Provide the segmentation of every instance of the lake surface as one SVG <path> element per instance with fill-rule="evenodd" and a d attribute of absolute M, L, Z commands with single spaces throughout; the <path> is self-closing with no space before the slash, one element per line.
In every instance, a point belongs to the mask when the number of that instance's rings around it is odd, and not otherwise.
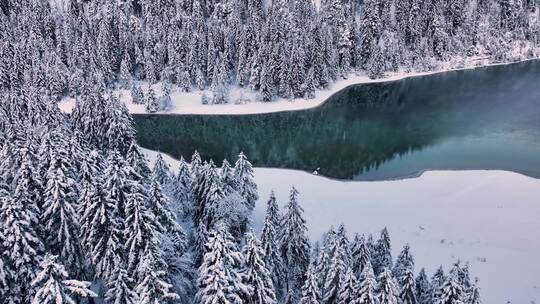
<path fill-rule="evenodd" d="M 207 116 L 201 115 L 135 115 L 138 142 L 143 147 L 162 151 L 173 156 L 190 158 L 196 148 L 205 160 L 212 159 L 218 163 L 223 159 L 235 160 L 238 153 L 243 151 L 255 166 L 300 169 L 338 179 L 353 180 L 377 180 L 410 177 L 427 170 L 497 169 L 513 171 L 540 179 L 540 61 L 529 61 L 522 63 L 443 73 L 388 82 L 356 85 L 338 92 L 319 108 L 301 111 L 242 116 L 234 115 Z"/>

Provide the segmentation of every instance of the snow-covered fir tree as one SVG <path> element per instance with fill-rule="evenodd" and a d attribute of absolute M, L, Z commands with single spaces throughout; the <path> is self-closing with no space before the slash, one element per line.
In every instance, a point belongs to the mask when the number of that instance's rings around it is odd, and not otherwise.
<path fill-rule="evenodd" d="M 333 304 L 339 302 L 339 293 L 342 288 L 342 283 L 346 282 L 344 277 L 348 268 L 346 262 L 348 258 L 344 247 L 340 240 L 339 234 L 337 234 L 331 241 L 329 245 L 329 266 L 323 284 L 323 302 Z"/>
<path fill-rule="evenodd" d="M 76 183 L 69 171 L 69 163 L 65 163 L 58 159 L 52 159 L 47 175 L 47 182 L 45 192 L 45 198 L 41 217 L 45 227 L 47 245 L 52 253 L 57 254 L 70 273 L 75 274 L 80 270 L 80 265 L 82 261 L 82 255 L 79 240 L 79 224 L 76 210 L 77 194 Z"/>
<path fill-rule="evenodd" d="M 231 235 L 224 224 L 220 224 L 213 230 L 209 232 L 208 241 L 205 246 L 206 252 L 204 255 L 203 262 L 199 269 L 198 290 L 197 294 L 195 298 L 197 303 L 241 303 L 245 296 L 251 294 L 252 290 L 243 283 L 244 276 L 241 272 L 241 265 L 244 259 L 243 255 L 237 250 Z"/>
<path fill-rule="evenodd" d="M 378 303 L 377 296 L 377 282 L 370 262 L 368 262 L 363 269 L 359 278 L 360 282 L 358 293 L 358 304 L 373 304 Z"/>
<path fill-rule="evenodd" d="M 306 279 L 302 287 L 302 295 L 299 302 L 301 304 L 318 304 L 322 301 L 320 292 L 316 276 L 316 272 L 314 270 L 313 266 L 310 266 L 306 274 Z"/>
<path fill-rule="evenodd" d="M 107 284 L 108 289 L 104 299 L 106 304 L 134 304 L 138 303 L 138 296 L 135 291 L 134 284 L 134 280 L 130 277 L 125 269 L 119 268 L 112 279 L 109 280 Z"/>
<path fill-rule="evenodd" d="M 145 97 L 145 111 L 148 113 L 154 113 L 160 110 L 158 98 L 157 98 L 153 88 L 149 88 L 149 89 Z"/>
<path fill-rule="evenodd" d="M 243 272 L 245 276 L 244 283 L 253 289 L 247 301 L 248 303 L 265 304 L 272 304 L 277 303 L 271 274 L 264 261 L 264 252 L 259 240 L 257 238 L 253 233 L 246 233 L 246 244 L 242 252 L 245 260 Z"/>
<path fill-rule="evenodd" d="M 22 161 L 16 176 L 16 187 L 12 197 L 2 199 L 3 203 L 0 210 L 0 223 L 3 237 L 2 242 L 3 255 L 6 265 L 8 276 L 8 290 L 7 299 L 15 303 L 19 303 L 30 302 L 35 290 L 35 286 L 31 286 L 30 284 L 37 274 L 39 265 L 45 248 L 40 235 L 41 231 L 38 218 L 39 210 L 35 203 L 38 187 L 36 179 L 32 175 L 32 167 L 27 148 L 23 148 L 22 153 Z"/>
<path fill-rule="evenodd" d="M 458 271 L 458 264 L 452 270 L 445 280 L 439 288 L 436 294 L 435 303 L 446 304 L 459 304 L 463 303 L 466 299 L 466 295 L 462 285 L 459 284 Z"/>
<path fill-rule="evenodd" d="M 365 239 L 364 235 L 360 236 L 357 234 L 353 240 L 351 257 L 352 255 L 352 267 L 356 274 L 359 278 L 366 264 L 370 263 L 371 259 L 371 254 L 370 249 Z"/>
<path fill-rule="evenodd" d="M 412 269 L 406 269 L 404 273 L 400 277 L 400 285 L 401 289 L 399 293 L 399 297 L 401 301 L 401 303 L 406 304 L 414 304 L 418 303 L 417 296 L 416 283 Z"/>
<path fill-rule="evenodd" d="M 414 259 L 410 251 L 410 247 L 407 243 L 403 248 L 403 249 L 400 253 L 397 258 L 393 270 L 392 268 L 393 275 L 396 279 L 397 282 L 400 287 L 403 287 L 406 274 L 409 273 L 414 273 Z"/>
<path fill-rule="evenodd" d="M 356 303 L 358 300 L 358 282 L 351 268 L 348 268 L 344 275 L 340 284 L 340 289 L 338 295 L 338 299 L 337 303 L 341 304 L 350 303 Z"/>
<path fill-rule="evenodd" d="M 178 295 L 171 291 L 173 286 L 166 279 L 166 275 L 165 271 L 160 269 L 160 266 L 158 261 L 159 257 L 157 257 L 148 249 L 144 254 L 140 265 L 139 266 L 138 272 L 142 275 L 140 280 L 135 289 L 139 299 L 138 303 L 143 304 L 161 303 L 178 299 Z"/>
<path fill-rule="evenodd" d="M 415 280 L 416 292 L 416 297 L 419 304 L 422 304 L 429 303 L 430 297 L 431 296 L 430 291 L 431 288 L 430 283 L 424 268 L 422 268 L 419 273 Z"/>
<path fill-rule="evenodd" d="M 480 304 L 482 303 L 480 295 L 480 289 L 478 285 L 478 279 L 475 279 L 475 280 L 468 294 L 467 298 L 465 302 L 467 304 Z"/>
<path fill-rule="evenodd" d="M 247 203 L 247 207 L 251 210 L 253 209 L 257 200 L 258 200 L 257 187 L 256 183 L 254 181 L 254 172 L 251 164 L 243 153 L 240 153 L 234 167 L 234 178 L 236 182 L 237 188 L 239 192 L 245 199 Z"/>
<path fill-rule="evenodd" d="M 192 205 L 193 193 L 192 191 L 193 177 L 190 172 L 189 164 L 181 157 L 179 162 L 178 169 L 178 173 L 174 176 L 171 189 L 171 195 L 175 198 L 174 202 L 177 203 L 173 206 L 173 210 L 175 210 L 178 216 L 188 216 L 192 211 Z"/>
<path fill-rule="evenodd" d="M 40 270 L 34 279 L 31 284 L 36 291 L 31 302 L 33 304 L 68 304 L 75 303 L 75 298 L 82 298 L 95 297 L 98 295 L 89 289 L 91 283 L 87 282 L 68 279 L 68 273 L 62 265 L 57 263 L 57 256 L 46 255 L 40 265 Z"/>
<path fill-rule="evenodd" d="M 279 250 L 279 242 L 278 244 L 279 237 L 278 233 L 280 230 L 280 216 L 279 209 L 274 192 L 272 191 L 269 199 L 267 202 L 266 213 L 261 235 L 261 243 L 264 253 L 263 258 L 272 278 L 273 283 L 278 293 L 283 287 L 283 280 L 285 279 L 282 259 Z"/>
<path fill-rule="evenodd" d="M 394 278 L 392 277 L 391 272 L 388 268 L 384 267 L 377 278 L 377 295 L 378 303 L 383 304 L 399 304 L 399 292 L 396 285 Z"/>
<path fill-rule="evenodd" d="M 391 269 L 392 265 L 391 244 L 389 235 L 388 231 L 385 227 L 381 232 L 380 237 L 377 242 L 375 246 L 374 251 L 372 255 L 372 264 L 376 275 L 380 274 L 383 268 Z"/>
<path fill-rule="evenodd" d="M 291 291 L 302 286 L 305 280 L 305 276 L 310 262 L 310 243 L 307 234 L 306 220 L 303 217 L 303 208 L 299 205 L 298 198 L 299 192 L 293 187 L 290 193 L 289 201 L 285 208 L 286 208 L 281 225 L 279 244 L 280 244 L 280 250 L 284 266 L 287 270 L 286 275 L 287 291 Z"/>
<path fill-rule="evenodd" d="M 154 163 L 154 164 L 152 172 L 155 179 L 164 187 L 170 187 L 172 181 L 170 169 L 169 167 L 165 162 L 162 155 L 158 154 Z"/>

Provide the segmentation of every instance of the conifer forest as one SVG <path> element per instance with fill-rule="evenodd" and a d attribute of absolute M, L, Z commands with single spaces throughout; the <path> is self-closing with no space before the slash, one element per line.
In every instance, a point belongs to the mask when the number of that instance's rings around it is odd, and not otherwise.
<path fill-rule="evenodd" d="M 361 93 L 378 102 L 364 102 L 354 108 L 364 120 L 345 125 L 322 119 L 326 112 L 301 118 L 285 116 L 275 121 L 259 118 L 240 124 L 232 114 L 215 127 L 210 116 L 195 120 L 198 126 L 172 121 L 185 118 L 173 116 L 165 128 L 141 120 L 150 115 L 132 114 L 134 104 L 150 114 L 163 113 L 180 106 L 188 94 L 199 94 L 198 107 L 255 106 L 276 103 L 276 111 L 284 111 L 297 100 L 315 100 L 321 92 L 330 92 L 336 83 L 359 76 L 378 81 L 390 76 L 451 70 L 475 66 L 530 61 L 540 58 L 540 2 L 534 0 L 253 0 L 0 0 L 0 304 L 482 304 L 495 304 L 484 300 L 483 278 L 469 262 L 486 262 L 456 255 L 433 264 L 415 258 L 416 235 L 403 242 L 400 229 L 392 229 L 392 217 L 378 218 L 368 232 L 333 217 L 329 225 L 313 220 L 313 203 L 303 198 L 312 188 L 296 186 L 299 180 L 286 180 L 286 189 L 261 190 L 265 181 L 258 178 L 260 167 L 272 167 L 278 180 L 282 169 L 311 170 L 314 178 L 334 164 L 352 180 L 359 170 L 372 170 L 393 159 L 436 144 L 443 137 L 439 129 L 406 120 L 399 110 L 410 105 L 385 88 Z M 362 150 L 392 135 L 401 139 L 357 157 L 351 150 Z M 415 118 L 429 120 L 440 107 L 431 106 L 425 112 L 415 103 L 411 112 L 422 114 Z M 330 152 L 313 143 L 319 135 L 331 137 Z M 272 161 L 260 156 L 278 144 L 283 147 Z M 358 126 L 368 129 L 370 140 L 359 148 L 352 143 L 364 142 L 364 133 L 355 133 Z M 537 110 L 528 111 L 525 121 L 535 127 Z M 371 122 L 365 113 L 389 120 L 389 127 L 377 120 Z M 223 151 L 228 159 L 212 159 L 212 151 Z M 311 229 L 323 225 L 324 234 L 314 236 Z M 368 221 L 359 206 L 356 221 Z M 194 147 L 197 136 L 211 142 Z M 341 159 L 356 158 L 356 168 Z M 294 165 L 310 156 L 309 165 Z M 62 104 L 72 101 L 72 108 L 67 112 Z M 449 222 L 459 227 L 458 215 Z M 447 245 L 438 235 L 433 242 Z M 272 143 L 263 147 L 260 137 Z M 234 140 L 234 150 L 224 146 Z M 191 134 L 189 141 L 177 134 Z M 419 136 L 408 131 L 422 129 Z M 450 123 L 437 115 L 434 120 Z M 395 103 L 381 104 L 394 97 Z M 393 233 L 401 235 L 395 243 Z M 169 154 L 178 159 L 172 164 Z"/>

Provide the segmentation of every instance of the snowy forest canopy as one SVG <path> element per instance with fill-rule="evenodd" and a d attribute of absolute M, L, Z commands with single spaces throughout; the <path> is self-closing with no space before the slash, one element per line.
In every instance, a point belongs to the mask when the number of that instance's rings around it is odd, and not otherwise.
<path fill-rule="evenodd" d="M 343 225 L 336 229 L 331 228 L 321 241 L 312 245 L 307 236 L 307 229 L 297 190 L 293 188 L 284 212 L 280 212 L 275 196 L 269 198 L 263 227 L 259 237 L 250 228 L 250 215 L 258 196 L 251 165 L 242 153 L 232 167 L 225 159 L 218 170 L 212 161 L 203 162 L 196 152 L 189 163 L 182 160 L 174 174 L 159 154 L 151 170 L 144 155 L 133 141 L 110 135 L 121 124 L 131 130 L 130 118 L 123 104 L 117 102 L 106 105 L 109 112 L 126 114 L 124 121 L 110 116 L 102 121 L 108 134 L 93 138 L 78 120 L 88 118 L 75 115 L 71 118 L 59 113 L 56 107 L 23 106 L 28 100 L 20 98 L 21 107 L 2 107 L 3 113 L 0 174 L 0 303 L 56 304 L 102 300 L 106 303 L 303 303 L 307 304 L 396 303 L 480 303 L 478 286 L 470 280 L 467 264 L 456 263 L 447 276 L 441 268 L 429 279 L 423 269 L 416 275 L 415 264 L 410 247 L 406 244 L 394 262 L 388 230 L 384 229 L 378 240 L 357 234 L 350 241 Z M 86 119 L 89 126 L 99 120 Z"/>
<path fill-rule="evenodd" d="M 125 105 L 111 95 L 89 93 L 79 100 L 71 116 L 61 113 L 55 103 L 30 84 L 23 83 L 19 95 L 12 94 L 0 104 L 0 304 L 19 304 L 108 303 L 115 304 L 204 303 L 271 304 L 275 303 L 332 304 L 360 303 L 365 304 L 480 304 L 478 285 L 470 278 L 468 265 L 457 262 L 446 275 L 440 267 L 430 279 L 424 270 L 416 271 L 411 249 L 407 244 L 394 261 L 388 230 L 384 229 L 378 239 L 358 234 L 350 240 L 343 225 L 328 231 L 320 242 L 310 242 L 298 191 L 292 188 L 288 202 L 281 213 L 274 195 L 267 200 L 267 210 L 262 229 L 257 234 L 252 227 L 252 210 L 259 199 L 252 166 L 245 155 L 240 154 L 233 166 L 224 160 L 219 168 L 211 161 L 203 161 L 196 152 L 189 163 L 181 158 L 174 174 L 160 154 L 151 167 L 135 141 L 131 117 Z"/>
<path fill-rule="evenodd" d="M 0 8 L 0 88 L 18 88 L 25 80 L 45 89 L 54 97 L 77 96 L 89 88 L 122 86 L 131 89 L 134 79 L 153 84 L 160 81 L 185 91 L 209 89 L 213 92 L 209 103 L 226 103 L 230 86 L 250 88 L 258 92 L 263 102 L 277 98 L 313 98 L 316 89 L 325 89 L 335 80 L 347 77 L 353 72 L 366 72 L 371 77 L 383 77 L 385 72 L 434 70 L 449 64 L 461 67 L 468 58 L 488 57 L 491 63 L 538 57 L 540 38 L 539 3 L 532 0 L 322 0 L 318 8 L 311 0 L 275 0 L 267 3 L 263 0 L 101 0 L 89 1 L 69 0 L 53 6 L 46 0 L 2 0 Z M 162 107 L 150 93 L 147 110 L 152 113 Z M 140 88 L 132 87 L 133 100 L 140 99 Z"/>
<path fill-rule="evenodd" d="M 183 160 L 174 175 L 160 155 L 152 167 L 135 142 L 131 117 L 126 106 L 108 90 L 118 85 L 130 88 L 134 80 L 175 85 L 184 90 L 212 88 L 214 103 L 224 103 L 231 84 L 259 90 L 264 100 L 312 96 L 315 89 L 326 87 L 333 81 L 354 71 L 367 71 L 372 78 L 397 69 L 427 70 L 455 58 L 489 55 L 495 60 L 533 56 L 538 42 L 538 5 L 531 1 L 373 1 L 323 1 L 317 10 L 310 1 L 275 1 L 266 9 L 261 1 L 67 1 L 65 8 L 40 0 L 4 0 L 0 2 L 0 291 L 0 304 L 123 303 L 224 303 L 381 304 L 480 303 L 478 286 L 470 279 L 467 264 L 456 263 L 446 275 L 440 268 L 429 280 L 425 271 L 416 272 L 411 249 L 406 245 L 394 261 L 388 232 L 385 228 L 378 239 L 358 234 L 349 240 L 344 226 L 329 231 L 320 242 L 310 242 L 297 190 L 293 188 L 284 211 L 280 212 L 275 197 L 269 197 L 263 231 L 253 232 L 251 212 L 259 199 L 251 165 L 242 153 L 233 166 L 224 160 L 219 168 L 195 154 L 189 163 Z M 78 97 L 74 111 L 70 116 L 60 113 L 56 101 L 69 95 Z"/>

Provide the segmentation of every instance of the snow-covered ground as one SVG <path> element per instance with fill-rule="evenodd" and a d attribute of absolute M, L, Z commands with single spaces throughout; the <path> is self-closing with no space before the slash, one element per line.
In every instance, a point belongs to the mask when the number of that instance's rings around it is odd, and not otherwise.
<path fill-rule="evenodd" d="M 374 79 L 370 79 L 367 75 L 363 74 L 358 75 L 353 73 L 346 79 L 339 80 L 330 85 L 329 89 L 317 91 L 314 99 L 296 99 L 292 100 L 280 99 L 270 102 L 261 102 L 257 93 L 251 90 L 235 87 L 231 88 L 230 97 L 230 103 L 219 105 L 204 105 L 201 101 L 203 95 L 211 96 L 211 92 L 207 91 L 200 91 L 182 92 L 174 88 L 171 91 L 172 108 L 170 110 L 158 112 L 157 114 L 173 114 L 232 115 L 255 114 L 303 110 L 317 107 L 323 104 L 329 97 L 347 87 L 358 84 L 394 81 L 406 78 L 429 75 L 444 72 L 468 69 L 479 67 L 492 66 L 502 64 L 490 64 L 487 58 L 476 58 L 468 61 L 463 68 L 453 68 L 451 67 L 464 65 L 461 63 L 449 63 L 437 71 L 427 72 L 401 73 L 391 74 L 384 78 Z M 116 90 L 121 100 L 125 102 L 131 113 L 138 114 L 146 114 L 144 105 L 132 103 L 131 95 L 129 90 Z M 72 111 L 75 101 L 73 98 L 65 98 L 59 105 L 61 110 L 68 113 Z M 161 84 L 157 84 L 152 86 L 157 96 L 162 96 Z M 145 92 L 148 86 L 147 84 L 141 83 L 141 86 Z M 244 100 L 239 104 L 237 100 Z"/>
<path fill-rule="evenodd" d="M 458 259 L 470 263 L 472 275 L 479 277 L 484 304 L 515 303 L 540 303 L 540 180 L 505 171 L 430 171 L 417 178 L 393 181 L 363 182 L 348 182 L 333 180 L 300 171 L 280 169 L 255 168 L 255 178 L 259 188 L 260 198 L 255 211 L 255 227 L 260 228 L 264 215 L 266 199 L 273 188 L 281 205 L 285 204 L 290 187 L 294 185 L 300 192 L 300 202 L 304 208 L 311 239 L 316 241 L 332 225 L 336 226 L 343 222 L 346 226 L 351 237 L 355 232 L 377 234 L 382 227 L 388 226 L 393 243 L 393 253 L 395 257 L 406 242 L 410 244 L 418 266 L 424 266 L 431 274 L 441 263 L 446 269 Z M 175 170 L 178 162 L 167 156 L 163 157 Z M 145 150 L 151 161 L 155 159 L 156 152 Z"/>

